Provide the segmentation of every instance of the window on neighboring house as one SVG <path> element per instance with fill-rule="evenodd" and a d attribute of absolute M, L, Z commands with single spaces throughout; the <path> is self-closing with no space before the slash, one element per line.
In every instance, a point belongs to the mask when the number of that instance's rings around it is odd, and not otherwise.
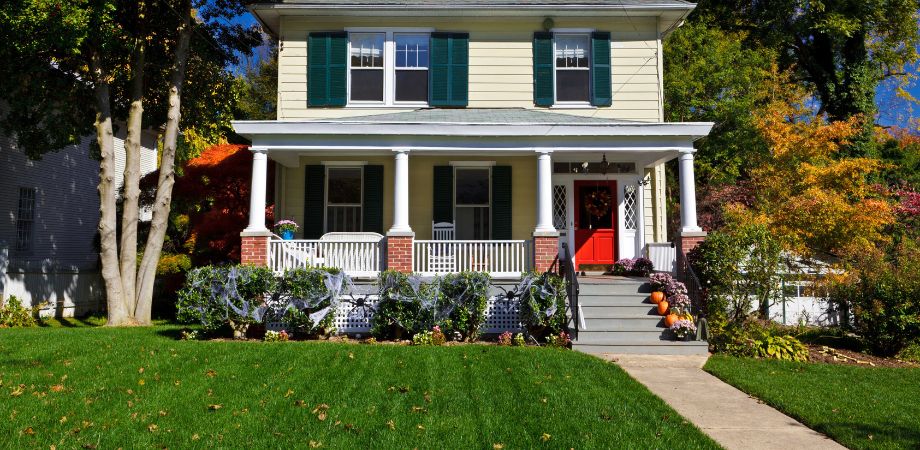
<path fill-rule="evenodd" d="M 347 168 L 328 168 L 327 181 L 326 232 L 360 232 L 362 225 L 362 167 L 349 167 Z"/>
<path fill-rule="evenodd" d="M 455 173 L 455 205 L 456 235 L 458 240 L 490 240 L 490 168 L 456 168 Z"/>
<path fill-rule="evenodd" d="M 371 101 L 380 102 L 384 101 L 385 68 L 384 64 L 385 54 L 385 33 L 352 33 L 350 37 L 351 54 L 350 61 L 350 93 L 352 101 Z"/>
<path fill-rule="evenodd" d="M 590 99 L 590 36 L 586 34 L 557 34 L 554 39 L 556 99 L 557 102 L 567 102 L 588 103 Z"/>
<path fill-rule="evenodd" d="M 32 250 L 36 188 L 31 188 L 21 187 L 19 190 L 19 198 L 17 211 L 16 224 L 17 237 L 16 244 L 16 251 L 25 252 Z"/>
<path fill-rule="evenodd" d="M 350 94 L 349 101 L 356 104 L 364 103 L 390 105 L 399 104 L 427 104 L 429 99 L 429 77 L 430 35 L 426 33 L 356 32 L 349 34 L 351 52 L 350 65 Z"/>

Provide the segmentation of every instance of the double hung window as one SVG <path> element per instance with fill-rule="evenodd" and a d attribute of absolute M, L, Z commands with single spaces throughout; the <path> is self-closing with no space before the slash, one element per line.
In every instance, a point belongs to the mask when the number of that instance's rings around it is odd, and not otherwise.
<path fill-rule="evenodd" d="M 16 222 L 16 250 L 20 252 L 27 252 L 32 249 L 33 233 L 35 214 L 36 188 L 21 187 L 19 190 L 19 195 Z"/>
<path fill-rule="evenodd" d="M 326 232 L 360 232 L 362 225 L 362 192 L 363 188 L 361 167 L 354 167 L 336 168 L 328 168 L 327 178 L 326 227 Z"/>
<path fill-rule="evenodd" d="M 590 99 L 590 36 L 586 34 L 556 34 L 554 45 L 556 102 L 567 102 L 588 103 Z"/>
<path fill-rule="evenodd" d="M 350 57 L 349 62 L 349 104 L 354 105 L 364 104 L 378 106 L 403 105 L 427 105 L 429 98 L 430 37 L 429 33 L 404 32 L 362 32 L 349 32 Z"/>
<path fill-rule="evenodd" d="M 490 221 L 491 217 L 490 204 L 490 168 L 456 168 L 455 173 L 455 202 L 456 234 L 458 240 L 490 240 Z"/>

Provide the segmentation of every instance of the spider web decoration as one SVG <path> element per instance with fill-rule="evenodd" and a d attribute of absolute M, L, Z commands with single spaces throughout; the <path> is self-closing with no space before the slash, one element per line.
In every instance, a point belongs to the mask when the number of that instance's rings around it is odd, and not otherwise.
<path fill-rule="evenodd" d="M 637 187 L 634 185 L 626 185 L 624 189 L 624 214 L 625 228 L 628 230 L 637 230 Z"/>

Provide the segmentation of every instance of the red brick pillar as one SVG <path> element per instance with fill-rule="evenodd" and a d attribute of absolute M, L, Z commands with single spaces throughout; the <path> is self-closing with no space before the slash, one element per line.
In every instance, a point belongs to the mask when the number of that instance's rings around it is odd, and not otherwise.
<path fill-rule="evenodd" d="M 679 250 L 685 255 L 705 240 L 707 233 L 705 232 L 683 232 L 681 235 L 680 245 Z"/>
<path fill-rule="evenodd" d="M 412 273 L 412 253 L 413 249 L 414 233 L 389 233 L 386 238 L 387 270 L 394 270 L 405 273 Z"/>
<path fill-rule="evenodd" d="M 538 273 L 542 273 L 547 271 L 551 268 L 558 258 L 559 243 L 558 242 L 558 234 L 542 233 L 534 233 L 534 270 Z"/>
<path fill-rule="evenodd" d="M 246 264 L 262 266 L 267 266 L 269 263 L 269 244 L 271 237 L 269 233 L 256 232 L 250 233 L 244 231 L 241 235 L 242 242 L 241 247 L 241 263 Z"/>

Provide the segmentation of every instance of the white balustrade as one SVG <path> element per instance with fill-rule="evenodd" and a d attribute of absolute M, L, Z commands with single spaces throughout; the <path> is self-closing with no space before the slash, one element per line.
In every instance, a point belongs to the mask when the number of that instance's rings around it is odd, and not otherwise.
<path fill-rule="evenodd" d="M 415 240 L 413 246 L 413 272 L 423 275 L 436 275 L 468 271 L 487 272 L 494 278 L 516 278 L 530 269 L 532 259 L 530 241 L 522 240 L 492 241 L 457 240 L 448 241 L 440 240 Z"/>
<path fill-rule="evenodd" d="M 676 248 L 669 242 L 667 243 L 651 243 L 647 244 L 648 250 L 648 258 L 652 261 L 655 272 L 657 271 L 676 273 Z"/>
<path fill-rule="evenodd" d="M 315 240 L 271 240 L 269 251 L 269 265 L 274 272 L 279 273 L 292 269 L 321 266 L 339 268 L 352 277 L 374 277 L 380 272 L 385 257 L 383 253 L 383 241 L 373 242 Z"/>

